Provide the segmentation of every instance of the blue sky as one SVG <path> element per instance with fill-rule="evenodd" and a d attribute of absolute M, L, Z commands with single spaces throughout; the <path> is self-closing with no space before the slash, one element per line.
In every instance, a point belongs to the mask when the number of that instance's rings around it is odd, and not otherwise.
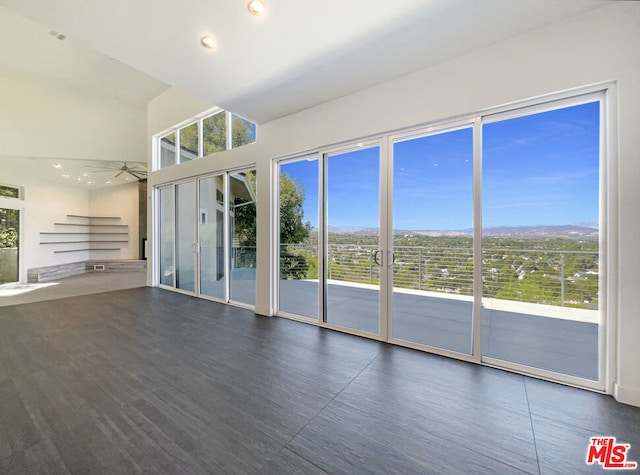
<path fill-rule="evenodd" d="M 483 125 L 483 227 L 501 226 L 560 225 L 598 222 L 599 142 L 599 103 L 595 102 Z M 472 227 L 472 131 L 468 128 L 394 143 L 393 185 L 394 189 L 394 229 L 419 230 L 464 230 Z M 329 156 L 327 166 L 329 226 L 352 227 L 378 227 L 380 164 L 379 149 L 375 147 Z M 317 227 L 318 189 L 318 160 L 287 163 L 280 167 L 305 188 L 305 219 Z"/>

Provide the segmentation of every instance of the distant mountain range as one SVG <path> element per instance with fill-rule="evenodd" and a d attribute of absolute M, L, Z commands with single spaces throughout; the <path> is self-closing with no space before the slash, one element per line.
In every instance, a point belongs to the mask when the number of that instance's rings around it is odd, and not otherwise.
<path fill-rule="evenodd" d="M 483 229 L 483 234 L 487 236 L 550 237 L 561 237 L 578 238 L 582 237 L 593 238 L 597 237 L 599 232 L 596 223 L 581 223 L 574 225 L 546 225 L 524 226 L 502 226 L 488 227 Z M 394 230 L 394 234 L 411 234 L 436 237 L 441 236 L 469 236 L 473 233 L 471 228 L 462 230 L 410 230 L 398 229 Z M 329 233 L 360 235 L 370 235 L 378 233 L 378 228 L 362 227 L 334 226 L 329 226 Z"/>

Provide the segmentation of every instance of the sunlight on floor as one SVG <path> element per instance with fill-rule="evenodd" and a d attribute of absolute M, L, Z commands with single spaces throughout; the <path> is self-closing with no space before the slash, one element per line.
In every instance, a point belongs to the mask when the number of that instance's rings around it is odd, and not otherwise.
<path fill-rule="evenodd" d="M 33 291 L 39 289 L 48 287 L 56 285 L 59 285 L 59 282 L 49 282 L 51 283 L 25 284 L 18 283 L 4 284 L 0 285 L 0 297 L 8 297 L 22 294 Z"/>

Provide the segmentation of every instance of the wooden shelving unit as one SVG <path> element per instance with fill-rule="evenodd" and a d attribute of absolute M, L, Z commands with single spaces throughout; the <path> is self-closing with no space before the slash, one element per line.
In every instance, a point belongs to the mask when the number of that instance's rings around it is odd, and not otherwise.
<path fill-rule="evenodd" d="M 85 247 L 53 249 L 53 253 L 64 253 L 88 251 L 120 251 L 122 244 L 129 243 L 128 234 L 128 225 L 113 223 L 113 221 L 121 220 L 121 217 L 113 216 L 87 216 L 70 214 L 66 217 L 73 220 L 86 220 L 86 222 L 54 222 L 53 225 L 64 229 L 68 227 L 81 227 L 87 230 L 67 231 L 40 232 L 40 236 L 56 236 L 58 240 L 41 240 L 40 245 L 55 245 L 62 246 L 70 244 L 88 245 Z M 103 247 L 109 243 L 112 243 L 118 247 Z M 101 244 L 101 247 L 91 247 L 91 244 Z M 106 223 L 95 222 L 98 220 L 109 221 Z M 91 239 L 91 236 L 95 236 L 99 239 Z M 71 239 L 66 239 L 62 236 L 67 236 Z M 122 236 L 127 236 L 127 239 L 122 239 Z M 105 231 L 98 229 L 104 227 Z M 86 236 L 86 240 L 81 238 Z"/>

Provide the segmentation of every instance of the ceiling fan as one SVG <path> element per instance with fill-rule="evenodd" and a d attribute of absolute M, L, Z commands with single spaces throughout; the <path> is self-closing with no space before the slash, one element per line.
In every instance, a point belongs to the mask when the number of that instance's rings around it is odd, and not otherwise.
<path fill-rule="evenodd" d="M 129 166 L 128 167 L 127 162 L 123 162 L 122 165 L 116 163 L 112 163 L 103 165 L 96 165 L 91 167 L 96 172 L 102 172 L 106 171 L 117 172 L 114 178 L 118 178 L 124 173 L 128 174 L 132 176 L 138 180 L 146 179 L 147 175 L 147 171 L 141 168 L 138 168 L 137 165 Z"/>

